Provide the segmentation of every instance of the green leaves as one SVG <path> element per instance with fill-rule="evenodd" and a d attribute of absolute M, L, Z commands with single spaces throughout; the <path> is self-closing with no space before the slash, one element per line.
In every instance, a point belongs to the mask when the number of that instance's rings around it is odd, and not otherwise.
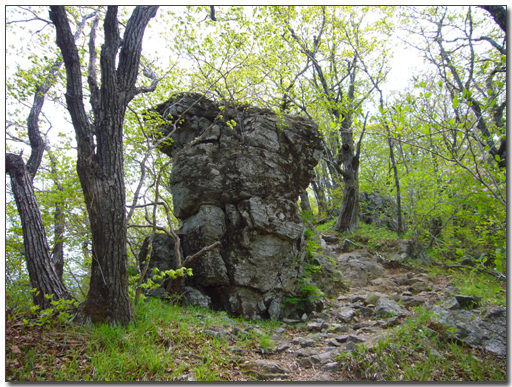
<path fill-rule="evenodd" d="M 459 100 L 457 95 L 454 95 L 453 99 L 452 100 L 452 106 L 455 110 L 456 109 L 459 107 Z"/>

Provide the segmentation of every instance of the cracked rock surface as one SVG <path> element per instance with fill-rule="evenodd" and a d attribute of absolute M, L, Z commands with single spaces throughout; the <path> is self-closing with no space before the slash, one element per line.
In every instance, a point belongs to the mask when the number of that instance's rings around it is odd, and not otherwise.
<path fill-rule="evenodd" d="M 287 116 L 278 117 L 272 112 L 248 106 L 224 106 L 199 94 L 186 93 L 177 95 L 154 109 L 168 123 L 158 127 L 161 136 L 167 136 L 173 141 L 166 141 L 159 149 L 171 157 L 180 155 L 174 162 L 169 184 L 173 197 L 174 213 L 181 220 L 179 232 L 184 256 L 188 256 L 217 241 L 222 241 L 222 246 L 206 254 L 192 266 L 194 275 L 187 280 L 187 285 L 195 288 L 211 298 L 212 307 L 249 318 L 267 318 L 280 319 L 294 313 L 282 303 L 286 297 L 293 296 L 297 288 L 297 279 L 301 276 L 304 257 L 304 226 L 296 204 L 300 192 L 307 187 L 313 177 L 314 169 L 321 156 L 321 142 L 316 124 L 307 118 Z"/>

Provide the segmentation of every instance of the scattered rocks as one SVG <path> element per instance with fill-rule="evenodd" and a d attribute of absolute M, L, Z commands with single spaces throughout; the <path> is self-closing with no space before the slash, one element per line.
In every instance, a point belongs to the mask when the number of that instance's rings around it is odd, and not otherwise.
<path fill-rule="evenodd" d="M 380 297 L 375 306 L 374 315 L 378 317 L 394 317 L 392 316 L 402 317 L 410 315 L 410 313 L 399 305 L 393 300 L 391 300 L 385 297 Z"/>
<path fill-rule="evenodd" d="M 222 341 L 235 341 L 235 336 L 230 332 L 226 329 L 221 327 L 209 327 L 208 329 L 204 329 L 202 332 L 203 334 L 211 336 L 216 338 Z"/>
<path fill-rule="evenodd" d="M 300 346 L 304 348 L 309 347 L 314 347 L 316 343 L 314 340 L 309 339 L 305 339 L 300 342 Z"/>
<path fill-rule="evenodd" d="M 312 321 L 307 323 L 306 328 L 307 331 L 321 331 L 324 326 L 326 326 L 326 325 L 325 321 L 321 319 L 316 319 L 318 320 Z"/>
<path fill-rule="evenodd" d="M 283 379 L 287 379 L 290 372 L 290 370 L 282 366 L 276 362 L 265 360 L 261 360 L 257 360 L 249 361 L 242 365 L 242 369 L 247 373 L 255 376 L 260 380 Z"/>
<path fill-rule="evenodd" d="M 355 311 L 350 307 L 343 307 L 338 310 L 337 317 L 340 321 L 347 323 L 351 321 L 353 318 L 355 314 Z"/>

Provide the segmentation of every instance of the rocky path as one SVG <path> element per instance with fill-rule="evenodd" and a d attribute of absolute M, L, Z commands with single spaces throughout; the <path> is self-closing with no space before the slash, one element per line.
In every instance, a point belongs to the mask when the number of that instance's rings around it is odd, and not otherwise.
<path fill-rule="evenodd" d="M 339 267 L 351 282 L 349 291 L 342 293 L 321 312 L 300 320 L 284 320 L 285 325 L 274 330 L 272 337 L 274 346 L 270 349 L 256 353 L 243 354 L 235 380 L 332 381 L 343 380 L 338 363 L 335 358 L 339 351 L 348 352 L 356 350 L 359 343 L 364 343 L 370 347 L 380 338 L 412 315 L 414 306 L 424 305 L 429 308 L 437 308 L 441 315 L 446 314 L 448 324 L 460 328 L 461 324 L 464 332 L 469 329 L 466 319 L 475 320 L 475 327 L 484 331 L 475 332 L 476 338 L 462 337 L 468 342 L 502 354 L 506 354 L 506 312 L 504 307 L 495 307 L 483 318 L 458 315 L 472 312 L 461 307 L 467 300 L 462 296 L 453 297 L 459 292 L 446 277 L 431 278 L 421 270 L 398 264 L 379 255 L 372 254 L 365 250 L 358 250 L 348 253 L 337 251 L 334 245 L 331 254 L 338 261 Z M 439 299 L 443 301 L 446 309 L 434 305 Z M 501 330 L 501 335 L 489 334 L 491 329 L 495 332 Z M 479 300 L 469 297 L 476 305 Z M 455 321 L 448 321 L 451 316 Z"/>

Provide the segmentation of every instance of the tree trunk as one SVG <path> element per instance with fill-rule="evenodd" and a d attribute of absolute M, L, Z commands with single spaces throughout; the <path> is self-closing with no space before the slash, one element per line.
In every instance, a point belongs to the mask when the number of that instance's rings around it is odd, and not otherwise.
<path fill-rule="evenodd" d="M 58 60 L 53 63 L 48 74 L 43 82 L 36 87 L 33 103 L 27 121 L 27 129 L 31 152 L 26 164 L 20 155 L 6 154 L 6 172 L 10 174 L 12 188 L 22 223 L 24 242 L 25 258 L 29 274 L 31 286 L 37 290 L 34 294 L 34 303 L 44 309 L 51 306 L 51 300 L 57 300 L 63 298 L 70 299 L 71 296 L 62 282 L 62 277 L 53 265 L 47 238 L 41 215 L 35 196 L 33 186 L 33 180 L 41 163 L 46 146 L 45 142 L 40 133 L 38 119 L 43 107 L 46 94 L 55 82 L 55 78 L 63 62 Z M 75 35 L 70 37 L 73 41 L 80 35 L 89 16 L 85 16 L 79 24 Z M 54 295 L 52 299 L 46 299 L 45 295 Z"/>
<path fill-rule="evenodd" d="M 322 215 L 327 214 L 327 203 L 324 191 L 321 186 L 317 183 L 316 178 L 312 181 L 313 192 L 314 192 L 318 207 L 318 211 L 319 215 Z"/>
<path fill-rule="evenodd" d="M 300 206 L 302 211 L 311 215 L 312 215 L 312 211 L 311 206 L 309 201 L 309 197 L 307 192 L 305 189 L 301 191 L 300 196 Z"/>
<path fill-rule="evenodd" d="M 404 229 L 402 217 L 401 204 L 401 195 L 400 184 L 397 167 L 394 155 L 393 145 L 389 128 L 386 126 L 388 133 L 388 142 L 390 154 L 390 159 L 392 167 L 394 173 L 394 177 L 396 190 L 397 214 L 397 221 L 398 223 L 397 228 L 397 232 L 398 238 L 402 236 Z"/>
<path fill-rule="evenodd" d="M 63 276 L 64 262 L 64 244 L 63 239 L 65 231 L 65 215 L 62 207 L 63 203 L 58 201 L 55 205 L 54 220 L 54 245 L 51 254 L 52 261 L 58 276 L 62 280 Z M 63 192 L 64 190 L 63 186 L 60 184 L 57 169 L 57 161 L 51 151 L 47 152 L 50 159 L 50 166 L 55 187 L 56 190 Z"/>
<path fill-rule="evenodd" d="M 33 295 L 34 303 L 42 309 L 51 307 L 51 300 L 68 299 L 72 298 L 57 273 L 51 261 L 50 251 L 42 219 L 33 189 L 32 178 L 21 156 L 10 154 L 6 154 L 6 170 L 10 176 L 12 188 L 22 223 L 24 242 L 24 250 L 31 286 L 37 290 Z M 46 299 L 45 295 L 53 295 L 52 299 Z"/>
<path fill-rule="evenodd" d="M 129 324 L 132 314 L 128 293 L 126 217 L 123 149 L 123 125 L 126 108 L 133 97 L 138 93 L 151 90 L 140 90 L 135 87 L 141 55 L 143 34 L 150 19 L 155 16 L 158 7 L 146 6 L 136 7 L 127 24 L 123 39 L 119 36 L 117 14 L 117 7 L 109 5 L 104 22 L 105 42 L 102 47 L 100 60 L 101 74 L 101 89 L 96 79 L 95 69 L 94 28 L 91 32 L 89 45 L 90 59 L 88 79 L 91 90 L 91 104 L 93 108 L 94 124 L 89 123 L 84 105 L 82 79 L 78 50 L 71 38 L 71 31 L 64 6 L 51 6 L 50 17 L 56 28 L 58 45 L 62 53 L 66 68 L 67 79 L 66 100 L 77 137 L 78 151 L 77 168 L 89 216 L 92 235 L 92 265 L 89 292 L 86 300 L 82 307 L 82 317 L 95 323 Z"/>
<path fill-rule="evenodd" d="M 341 133 L 342 145 L 338 156 L 341 162 L 343 168 L 342 173 L 344 185 L 342 206 L 339 216 L 335 225 L 335 229 L 340 232 L 344 232 L 353 233 L 358 227 L 359 203 L 359 188 L 358 175 L 359 161 L 354 152 L 354 145 L 353 136 L 351 128 L 352 122 L 350 114 L 347 114 L 342 122 Z"/>
<path fill-rule="evenodd" d="M 51 255 L 53 264 L 57 273 L 58 277 L 62 280 L 63 276 L 64 260 L 64 247 L 63 238 L 65 230 L 65 222 L 64 213 L 61 207 L 63 203 L 58 203 L 55 205 L 54 226 L 54 246 Z"/>

